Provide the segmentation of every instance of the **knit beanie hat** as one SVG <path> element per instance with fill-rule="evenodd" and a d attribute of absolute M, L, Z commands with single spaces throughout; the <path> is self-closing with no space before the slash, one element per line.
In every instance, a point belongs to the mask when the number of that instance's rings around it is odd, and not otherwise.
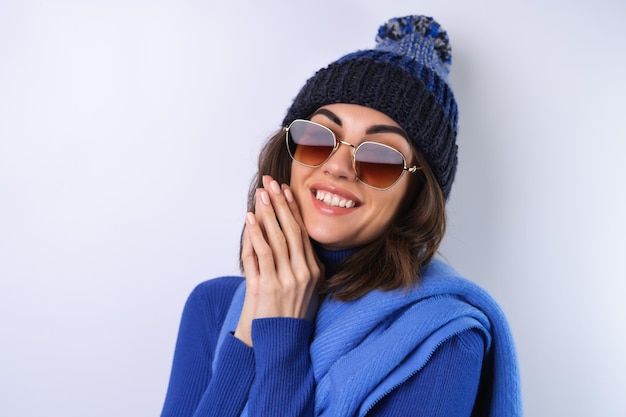
<path fill-rule="evenodd" d="M 447 34 L 433 18 L 424 16 L 405 16 L 391 19 L 380 27 L 376 39 L 376 45 L 373 49 L 357 51 L 344 56 L 314 74 L 306 83 L 294 100 L 283 121 L 283 127 L 298 118 L 308 118 L 321 106 L 336 103 L 357 104 L 372 108 L 386 114 L 403 128 L 424 156 L 437 179 L 446 201 L 449 195 L 457 167 L 457 105 L 447 79 L 451 62 L 451 49 Z"/>

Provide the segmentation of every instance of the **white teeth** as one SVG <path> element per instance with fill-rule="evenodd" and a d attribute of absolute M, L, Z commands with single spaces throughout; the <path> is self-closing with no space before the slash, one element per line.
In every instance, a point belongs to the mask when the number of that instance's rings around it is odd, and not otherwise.
<path fill-rule="evenodd" d="M 338 206 L 344 208 L 351 208 L 355 206 L 354 201 L 341 198 L 340 196 L 322 191 L 318 190 L 316 192 L 316 199 L 321 201 L 328 205 L 333 206 Z"/>

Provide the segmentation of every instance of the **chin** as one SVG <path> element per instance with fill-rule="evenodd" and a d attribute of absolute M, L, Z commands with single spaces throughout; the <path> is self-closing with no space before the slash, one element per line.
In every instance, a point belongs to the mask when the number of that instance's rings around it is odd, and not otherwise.
<path fill-rule="evenodd" d="M 331 231 L 327 230 L 321 231 L 309 230 L 309 237 L 324 249 L 335 250 L 339 250 L 348 249 L 361 246 L 366 242 L 362 242 L 357 239 L 348 236 L 338 237 L 336 231 Z"/>
<path fill-rule="evenodd" d="M 337 239 L 336 233 L 326 230 L 321 231 L 317 230 L 311 230 L 307 228 L 310 238 L 321 246 L 326 249 L 344 249 L 350 247 L 349 242 L 346 242 L 342 239 Z"/>

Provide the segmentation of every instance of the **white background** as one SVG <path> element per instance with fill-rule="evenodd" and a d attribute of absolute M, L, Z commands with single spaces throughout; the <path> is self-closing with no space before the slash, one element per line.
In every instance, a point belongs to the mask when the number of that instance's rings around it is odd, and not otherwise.
<path fill-rule="evenodd" d="M 518 345 L 525 407 L 527 416 L 626 416 L 626 353 L 625 194 L 626 4 L 618 0 L 501 2 L 497 1 L 344 1 L 56 0 L 0 0 L 0 415 L 4 417 L 49 416 L 158 416 L 166 389 L 179 318 L 186 297 L 197 283 L 218 275 L 238 273 L 238 239 L 244 216 L 246 193 L 260 145 L 278 126 L 294 95 L 313 72 L 345 53 L 373 46 L 377 27 L 390 17 L 414 13 L 433 15 L 450 34 L 453 50 L 451 81 L 460 107 L 460 165 L 448 207 L 451 225 L 441 253 L 460 271 L 489 290 L 507 313 Z"/>

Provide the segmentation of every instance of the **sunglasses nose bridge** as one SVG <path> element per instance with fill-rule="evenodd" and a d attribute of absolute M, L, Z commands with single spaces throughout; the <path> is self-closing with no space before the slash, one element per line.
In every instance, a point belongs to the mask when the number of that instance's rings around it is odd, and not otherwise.
<path fill-rule="evenodd" d="M 340 145 L 344 145 L 350 148 L 351 148 L 351 153 L 352 167 L 356 175 L 356 166 L 355 153 L 357 148 L 358 147 L 348 142 L 340 140 L 337 139 L 337 144 L 334 153 L 335 153 L 339 150 L 340 146 Z"/>
<path fill-rule="evenodd" d="M 357 176 L 354 156 L 354 152 L 357 147 L 349 142 L 339 140 L 335 137 L 335 145 L 332 152 L 323 164 L 329 172 L 332 171 L 336 175 L 347 178 L 352 177 L 356 180 Z M 340 149 L 342 145 L 346 145 L 350 150 L 348 149 L 349 155 L 341 155 Z M 350 159 L 349 168 L 345 164 L 348 162 L 347 157 Z"/>
<path fill-rule="evenodd" d="M 352 148 L 353 150 L 356 149 L 356 146 L 348 142 L 344 141 L 338 140 L 338 144 L 345 145 Z"/>

